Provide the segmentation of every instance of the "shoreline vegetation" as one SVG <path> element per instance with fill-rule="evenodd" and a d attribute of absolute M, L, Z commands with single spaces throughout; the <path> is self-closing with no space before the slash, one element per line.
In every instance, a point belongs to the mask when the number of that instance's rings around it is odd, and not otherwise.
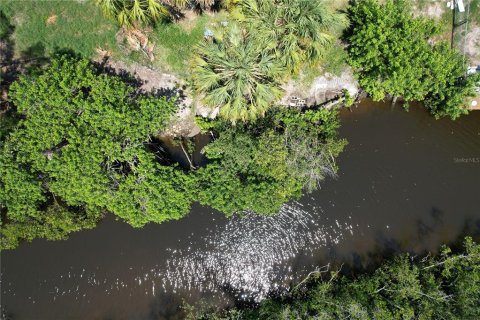
<path fill-rule="evenodd" d="M 465 237 L 461 250 L 453 250 L 445 245 L 441 247 L 437 255 L 413 256 L 407 253 L 401 253 L 385 260 L 372 271 L 343 272 L 342 266 L 333 271 L 328 264 L 311 273 L 288 292 L 281 295 L 274 295 L 253 306 L 240 306 L 218 311 L 204 310 L 200 307 L 185 306 L 186 319 L 220 320 L 237 319 L 406 319 L 478 319 L 480 315 L 478 300 L 480 296 L 480 246 L 469 237 Z"/>
<path fill-rule="evenodd" d="M 362 94 L 376 101 L 391 99 L 393 105 L 400 98 L 406 110 L 410 101 L 421 101 L 434 117 L 455 119 L 468 113 L 469 98 L 479 94 L 480 73 L 468 74 L 465 56 L 448 43 L 452 13 L 426 1 L 240 0 L 108 0 L 59 2 L 55 9 L 49 1 L 22 1 L 0 0 L 0 250 L 14 249 L 22 243 L 39 238 L 62 241 L 73 232 L 94 228 L 108 211 L 135 228 L 185 217 L 195 201 L 229 215 L 250 210 L 262 215 L 273 215 L 287 202 L 318 189 L 326 178 L 336 178 L 339 169 L 335 160 L 349 143 L 337 135 L 340 126 L 338 106 L 351 107 Z M 312 274 L 285 295 L 268 299 L 253 309 L 238 308 L 213 313 L 191 310 L 191 317 L 205 319 L 432 319 L 480 319 L 480 246 L 467 237 L 462 252 L 454 253 L 445 246 L 437 257 L 413 258 L 406 253 L 386 262 L 372 273 L 345 277 L 339 270 L 321 270 Z M 188 163 L 181 164 L 170 156 L 161 136 L 173 136 L 171 142 L 180 147 Z M 208 135 L 208 143 L 202 148 L 203 163 L 193 161 L 197 134 Z M 480 32 L 480 2 L 472 1 L 472 33 Z M 418 13 L 432 9 L 434 20 Z M 472 61 L 479 61 L 479 55 L 468 48 Z"/>
<path fill-rule="evenodd" d="M 302 196 L 302 191 L 311 192 L 328 176 L 335 176 L 337 169 L 335 159 L 347 143 L 337 137 L 338 112 L 320 108 L 304 110 L 289 108 L 271 108 L 265 115 L 254 122 L 233 125 L 220 119 L 198 119 L 199 126 L 214 139 L 202 150 L 208 161 L 202 166 L 181 167 L 171 159 L 155 136 L 164 129 L 177 108 L 174 100 L 140 91 L 117 76 L 107 74 L 86 59 L 60 55 L 51 61 L 46 69 L 20 78 L 10 87 L 9 96 L 19 117 L 12 120 L 10 131 L 2 140 L 0 171 L 1 183 L 0 195 L 5 212 L 1 233 L 2 248 L 15 248 L 20 241 L 42 237 L 54 240 L 66 238 L 70 232 L 94 227 L 106 211 L 113 213 L 134 227 L 141 227 L 147 223 L 178 219 L 189 213 L 192 202 L 196 201 L 230 215 L 236 212 L 251 210 L 261 214 L 274 214 L 285 202 Z M 192 139 L 184 139 L 181 144 L 186 154 L 192 154 L 194 147 Z"/>
<path fill-rule="evenodd" d="M 273 214 L 286 202 L 316 189 L 326 177 L 335 177 L 338 170 L 335 160 L 348 142 L 338 138 L 338 111 L 331 107 L 337 102 L 350 107 L 355 101 L 358 89 L 344 76 L 347 64 L 364 92 L 376 100 L 402 97 L 408 109 L 408 101 L 421 100 L 434 116 L 455 118 L 467 113 L 466 98 L 474 94 L 480 78 L 478 74 L 466 76 L 466 66 L 460 53 L 434 38 L 442 35 L 441 24 L 423 17 L 414 17 L 411 4 L 406 1 L 387 1 L 383 4 L 370 0 L 350 4 L 328 1 L 292 0 L 166 1 L 126 0 L 100 0 L 95 3 L 62 3 L 62 14 L 51 14 L 48 2 L 38 1 L 30 4 L 40 10 L 33 15 L 13 1 L 2 0 L 2 21 L 0 33 L 2 49 L 2 88 L 0 194 L 2 215 L 1 248 L 15 248 L 21 241 L 39 238 L 64 239 L 72 232 L 94 227 L 106 212 L 112 212 L 134 227 L 180 218 L 188 213 L 193 202 L 200 202 L 227 214 L 249 210 L 262 214 Z M 163 132 L 185 132 L 180 138 L 184 153 L 191 154 L 194 147 L 191 137 L 200 131 L 208 133 L 213 140 L 202 150 L 208 160 L 201 166 L 182 167 L 170 159 L 156 137 Z M 337 99 L 324 104 L 295 95 L 299 87 L 324 87 L 323 100 L 327 99 L 329 75 L 317 76 L 328 69 L 343 75 L 332 82 L 330 95 Z M 132 75 L 110 66 L 108 56 L 123 56 L 149 63 L 139 69 L 147 75 L 140 82 Z M 80 32 L 82 6 L 88 7 L 87 13 L 93 15 L 88 28 L 102 27 L 102 38 Z M 150 66 L 160 57 L 183 77 L 160 77 Z M 173 59 L 177 49 L 186 51 L 182 61 Z M 178 39 L 169 41 L 163 29 L 169 30 Z M 109 48 L 99 47 L 105 37 L 110 41 Z M 327 64 L 335 57 L 340 59 L 335 67 Z M 198 18 L 188 14 L 196 10 L 202 13 Z M 178 41 L 184 45 L 182 50 L 172 42 Z M 31 31 L 35 24 L 43 33 Z M 43 41 L 31 45 L 32 37 Z M 154 49 L 157 44 L 162 47 L 161 54 Z"/>

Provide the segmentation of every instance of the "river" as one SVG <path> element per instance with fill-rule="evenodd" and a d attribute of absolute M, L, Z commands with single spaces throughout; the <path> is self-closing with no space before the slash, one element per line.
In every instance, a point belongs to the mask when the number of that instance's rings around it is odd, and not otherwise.
<path fill-rule="evenodd" d="M 189 215 L 181 220 L 135 229 L 109 215 L 94 229 L 73 234 L 68 240 L 54 242 L 39 240 L 22 244 L 18 249 L 1 252 L 1 305 L 8 319 L 180 319 L 184 316 L 180 307 L 184 302 L 223 306 L 236 301 L 259 301 L 272 291 L 281 292 L 316 268 L 328 264 L 358 268 L 371 266 L 390 253 L 405 250 L 421 255 L 434 250 L 441 244 L 454 242 L 466 234 L 480 237 L 480 112 L 475 112 L 456 121 L 436 120 L 418 105 L 413 105 L 407 113 L 401 108 L 366 100 L 357 108 L 341 111 L 342 127 L 339 133 L 350 142 L 338 161 L 340 170 L 338 179 L 325 181 L 319 191 L 287 204 L 274 217 L 260 217 L 250 213 L 228 219 L 206 207 L 195 205 Z"/>

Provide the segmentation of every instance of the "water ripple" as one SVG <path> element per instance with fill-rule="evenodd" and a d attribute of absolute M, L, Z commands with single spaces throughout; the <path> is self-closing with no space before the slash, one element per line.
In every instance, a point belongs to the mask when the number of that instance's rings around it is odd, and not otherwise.
<path fill-rule="evenodd" d="M 288 278 L 292 277 L 291 266 L 286 262 L 301 253 L 312 253 L 320 247 L 324 247 L 336 244 L 342 239 L 344 232 L 348 231 L 353 234 L 353 226 L 346 223 L 334 223 L 322 224 L 322 210 L 317 207 L 302 204 L 298 202 L 284 205 L 278 214 L 267 217 L 248 212 L 232 217 L 227 224 L 212 232 L 204 239 L 207 246 L 202 250 L 172 252 L 172 258 L 167 261 L 167 277 L 162 277 L 165 284 L 178 288 L 196 288 L 203 291 L 218 291 L 227 289 L 236 294 L 238 298 L 262 300 L 271 290 L 286 289 Z"/>
<path fill-rule="evenodd" d="M 54 301 L 65 296 L 74 296 L 76 300 L 82 299 L 88 303 L 95 300 L 97 295 L 127 294 L 131 296 L 141 293 L 150 296 L 156 296 L 159 292 L 174 293 L 181 290 L 185 292 L 211 292 L 219 298 L 233 296 L 237 299 L 260 301 L 266 297 L 269 292 L 286 290 L 292 280 L 313 270 L 292 270 L 293 260 L 301 254 L 313 256 L 320 248 L 333 246 L 341 241 L 346 234 L 353 234 L 353 226 L 349 222 L 329 221 L 322 209 L 313 205 L 293 202 L 283 206 L 279 213 L 271 216 L 261 216 L 252 212 L 247 212 L 231 217 L 224 225 L 218 225 L 201 238 L 192 237 L 188 249 L 166 248 L 168 259 L 153 266 L 129 267 L 128 278 L 121 279 L 98 267 L 94 270 L 72 268 L 55 279 L 44 280 L 39 283 L 39 288 L 47 287 Z M 13 288 L 8 288 L 9 293 L 14 294 Z"/>

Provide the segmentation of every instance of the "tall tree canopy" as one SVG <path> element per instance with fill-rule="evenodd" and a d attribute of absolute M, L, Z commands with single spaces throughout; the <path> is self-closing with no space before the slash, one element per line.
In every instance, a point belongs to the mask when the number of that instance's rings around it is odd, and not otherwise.
<path fill-rule="evenodd" d="M 357 1 L 349 10 L 351 26 L 347 36 L 349 43 L 348 51 L 351 65 L 356 71 L 362 88 L 376 100 L 382 100 L 387 94 L 395 97 L 402 96 L 406 102 L 415 100 L 422 101 L 428 98 L 427 107 L 437 116 L 447 115 L 454 119 L 467 111 L 464 106 L 464 99 L 473 89 L 473 81 L 465 81 L 466 68 L 461 55 L 449 48 L 444 43 L 432 44 L 432 37 L 440 31 L 438 25 L 432 20 L 420 17 L 413 17 L 409 2 L 404 0 L 388 0 L 383 6 L 376 0 Z"/>
<path fill-rule="evenodd" d="M 338 112 L 323 109 L 302 111 L 295 109 L 274 108 L 265 117 L 253 124 L 232 127 L 223 124 L 213 129 L 220 136 L 205 148 L 205 153 L 211 162 L 204 168 L 200 168 L 197 173 L 199 181 L 199 201 L 228 214 L 243 210 L 251 210 L 263 214 L 271 214 L 277 212 L 283 204 L 291 199 L 301 196 L 303 191 L 309 192 L 316 189 L 326 176 L 335 176 L 337 169 L 335 159 L 345 146 L 345 141 L 336 139 L 336 130 L 338 126 Z"/>
<path fill-rule="evenodd" d="M 104 74 L 87 60 L 61 56 L 53 59 L 49 66 L 30 75 L 22 77 L 11 85 L 9 95 L 12 104 L 17 110 L 12 122 L 2 127 L 0 142 L 0 207 L 2 215 L 1 248 L 13 248 L 23 239 L 29 240 L 39 237 L 51 239 L 64 239 L 70 232 L 93 227 L 105 212 L 111 212 L 133 226 L 140 227 L 147 223 L 179 218 L 188 213 L 192 202 L 198 201 L 228 214 L 245 210 L 253 210 L 260 214 L 274 214 L 283 203 L 300 196 L 302 191 L 313 191 L 326 176 L 334 176 L 337 169 L 335 159 L 346 143 L 337 139 L 338 112 L 323 109 L 302 111 L 297 109 L 275 108 L 265 112 L 265 117 L 232 127 L 228 122 L 217 120 L 210 124 L 217 138 L 204 149 L 208 162 L 201 168 L 182 169 L 175 165 L 165 165 L 172 160 L 158 157 L 156 142 L 149 139 L 164 128 L 176 109 L 175 102 L 140 92 L 117 77 Z M 268 90 L 257 84 L 256 90 Z"/>
<path fill-rule="evenodd" d="M 134 226 L 140 226 L 150 221 L 158 222 L 179 217 L 188 212 L 191 200 L 183 188 L 188 181 L 188 175 L 178 180 L 175 167 L 162 166 L 144 146 L 151 136 L 163 128 L 176 109 L 174 103 L 163 98 L 140 94 L 116 77 L 99 73 L 87 60 L 59 57 L 44 71 L 34 75 L 23 77 L 11 86 L 9 96 L 22 118 L 14 130 L 9 133 L 0 149 L 0 205 L 7 212 L 2 221 L 7 222 L 2 228 L 2 245 L 6 247 L 15 245 L 17 238 L 31 238 L 39 236 L 57 238 L 87 225 L 92 227 L 103 211 L 108 210 L 118 215 Z"/>

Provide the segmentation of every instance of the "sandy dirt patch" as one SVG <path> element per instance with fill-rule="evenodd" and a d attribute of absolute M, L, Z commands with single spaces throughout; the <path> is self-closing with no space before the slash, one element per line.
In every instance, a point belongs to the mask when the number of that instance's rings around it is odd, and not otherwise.
<path fill-rule="evenodd" d="M 432 18 L 439 19 L 441 18 L 444 12 L 447 8 L 446 3 L 444 2 L 436 2 L 431 4 L 426 8 L 425 13 L 427 16 Z"/>
<path fill-rule="evenodd" d="M 480 65 L 480 27 L 474 27 L 468 34 L 466 38 L 465 49 L 465 53 L 469 56 L 470 60 L 470 63 L 474 65 Z"/>

